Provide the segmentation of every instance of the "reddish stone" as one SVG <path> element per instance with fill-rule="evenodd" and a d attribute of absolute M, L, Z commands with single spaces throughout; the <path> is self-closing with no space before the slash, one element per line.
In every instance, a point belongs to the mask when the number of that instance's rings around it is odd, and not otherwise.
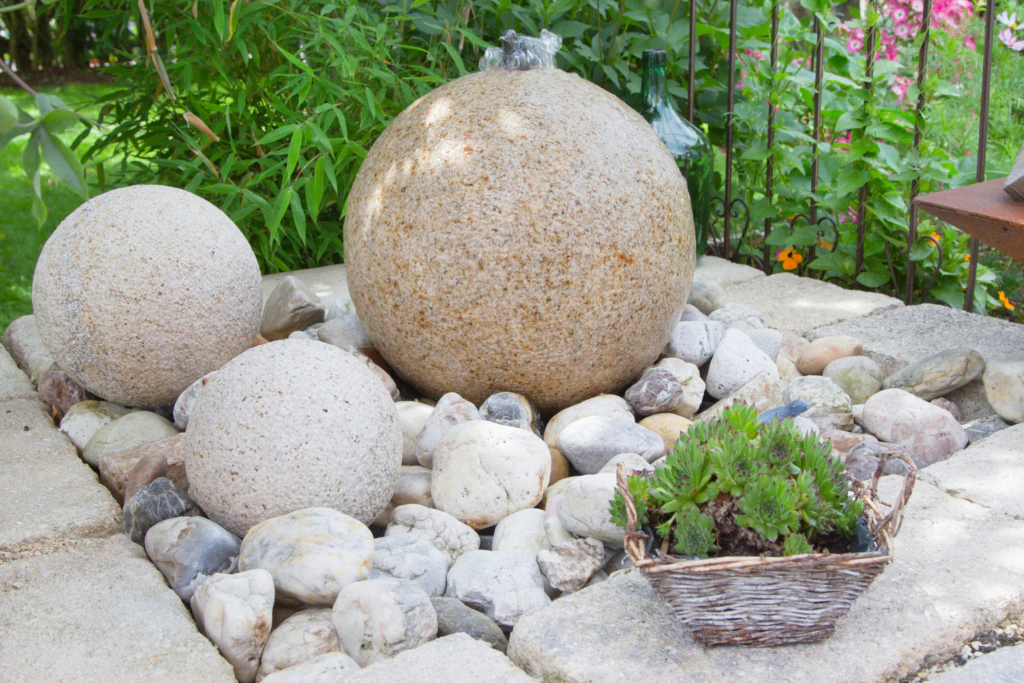
<path fill-rule="evenodd" d="M 87 390 L 80 385 L 67 373 L 55 363 L 39 377 L 37 388 L 40 401 L 50 407 L 51 413 L 55 421 L 59 422 L 71 407 L 77 403 L 86 399 L 90 396 Z"/>
<path fill-rule="evenodd" d="M 104 454 L 100 459 L 99 466 L 100 481 L 107 487 L 118 502 L 123 504 L 127 500 L 124 496 L 129 477 L 136 464 L 146 456 L 158 454 L 164 458 L 167 464 L 167 477 L 178 487 L 187 492 L 188 484 L 184 463 L 184 432 L 161 440 L 145 443 L 133 448 Z"/>
<path fill-rule="evenodd" d="M 124 495 L 125 503 L 129 500 L 140 490 L 158 478 L 167 476 L 168 466 L 167 460 L 161 453 L 150 453 L 139 460 L 128 474 L 125 486 Z"/>

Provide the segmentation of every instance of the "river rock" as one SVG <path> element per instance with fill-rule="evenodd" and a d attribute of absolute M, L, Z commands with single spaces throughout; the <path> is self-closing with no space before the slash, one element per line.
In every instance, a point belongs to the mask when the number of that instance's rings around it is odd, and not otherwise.
<path fill-rule="evenodd" d="M 393 510 L 390 523 L 385 532 L 387 536 L 415 533 L 424 535 L 432 544 L 446 555 L 450 566 L 461 554 L 480 548 L 480 537 L 474 530 L 448 513 L 418 505 L 402 505 Z"/>
<path fill-rule="evenodd" d="M 191 598 L 191 608 L 199 630 L 211 641 L 234 668 L 235 675 L 239 683 L 252 683 L 255 679 L 264 647 L 270 635 L 275 594 L 273 578 L 264 570 L 256 569 L 235 574 L 216 574 L 203 581 Z"/>
<path fill-rule="evenodd" d="M 60 421 L 60 430 L 65 433 L 81 454 L 91 438 L 101 429 L 115 420 L 133 411 L 121 405 L 105 401 L 84 400 L 72 405 Z"/>
<path fill-rule="evenodd" d="M 165 476 L 184 492 L 188 492 L 189 486 L 184 464 L 184 434 L 177 433 L 172 436 L 144 443 L 129 449 L 105 453 L 100 459 L 99 464 L 100 481 L 109 489 L 114 497 L 122 504 L 138 491 L 160 476 Z M 148 463 L 149 474 L 143 471 L 135 472 L 135 468 L 144 460 Z M 130 481 L 133 485 L 131 495 L 127 495 Z M 160 474 L 151 476 L 154 466 Z"/>
<path fill-rule="evenodd" d="M 649 416 L 640 421 L 639 425 L 657 434 L 662 440 L 666 452 L 672 448 L 681 434 L 686 432 L 692 424 L 691 420 L 672 413 L 666 413 Z"/>
<path fill-rule="evenodd" d="M 337 683 L 360 671 L 361 667 L 349 655 L 339 652 L 332 652 L 311 658 L 299 664 L 275 672 L 262 679 L 265 683 Z"/>
<path fill-rule="evenodd" d="M 646 370 L 637 382 L 627 389 L 625 397 L 637 415 L 645 416 L 657 413 L 674 411 L 681 406 L 685 397 L 683 385 L 674 373 L 665 368 L 653 367 Z"/>
<path fill-rule="evenodd" d="M 548 423 L 544 432 L 545 443 L 552 448 L 557 448 L 557 440 L 562 430 L 574 422 L 587 417 L 598 416 L 619 418 L 635 423 L 635 418 L 631 407 L 627 401 L 619 396 L 602 394 L 565 409 L 556 414 Z"/>
<path fill-rule="evenodd" d="M 981 354 L 969 348 L 948 349 L 905 367 L 885 379 L 883 385 L 885 389 L 901 389 L 928 401 L 942 396 L 965 385 L 981 376 L 985 369 L 985 362 Z"/>
<path fill-rule="evenodd" d="M 89 392 L 55 363 L 40 375 L 37 385 L 39 400 L 48 406 L 54 419 L 58 421 L 62 419 L 70 409 L 74 405 L 89 398 Z"/>
<path fill-rule="evenodd" d="M 708 394 L 719 400 L 748 382 L 762 372 L 766 371 L 777 379 L 778 371 L 774 361 L 753 344 L 749 336 L 738 328 L 729 328 L 715 352 L 708 369 L 706 381 Z"/>
<path fill-rule="evenodd" d="M 546 607 L 551 601 L 545 591 L 544 580 L 534 556 L 515 552 L 504 552 L 477 550 L 461 555 L 449 571 L 446 597 L 455 597 L 467 605 L 484 613 L 501 626 L 511 627 L 523 616 Z"/>
<path fill-rule="evenodd" d="M 171 588 L 187 604 L 201 583 L 214 574 L 220 573 L 231 574 L 237 569 L 240 540 L 210 520 L 200 517 L 178 517 L 162 521 L 150 528 L 145 537 L 145 549 L 149 558 L 163 574 Z"/>
<path fill-rule="evenodd" d="M 852 409 L 853 403 L 850 398 L 837 384 L 827 377 L 815 376 L 805 376 L 792 381 L 783 391 L 782 402 L 787 404 L 795 400 L 803 400 L 810 408 L 800 416 L 811 421 L 823 430 L 837 429 L 848 430 L 854 426 Z"/>
<path fill-rule="evenodd" d="M 437 616 L 428 596 L 416 583 L 396 578 L 383 578 L 362 581 L 348 585 L 341 591 L 333 608 L 332 619 L 344 651 L 363 668 L 381 659 L 415 647 L 434 639 L 437 633 Z"/>
<path fill-rule="evenodd" d="M 710 320 L 719 322 L 727 328 L 734 327 L 745 332 L 756 329 L 761 329 L 765 327 L 759 311 L 735 302 L 730 302 L 723 307 L 709 314 Z"/>
<path fill-rule="evenodd" d="M 372 534 L 366 526 L 345 514 L 326 508 L 309 508 L 270 519 L 253 527 L 242 541 L 239 558 L 239 570 L 266 569 L 273 576 L 279 603 L 287 605 L 324 606 L 333 604 L 342 588 L 355 581 L 366 579 L 372 570 L 374 545 Z"/>
<path fill-rule="evenodd" d="M 535 433 L 539 438 L 542 434 L 540 414 L 535 406 L 523 395 L 511 392 L 501 392 L 492 395 L 480 406 L 479 414 L 481 419 L 512 427 L 529 430 Z"/>
<path fill-rule="evenodd" d="M 562 430 L 558 440 L 558 448 L 580 473 L 593 474 L 599 471 L 611 458 L 621 453 L 636 453 L 650 462 L 660 457 L 664 450 L 664 443 L 659 435 L 637 424 L 616 418 L 594 416 L 579 420 Z"/>
<path fill-rule="evenodd" d="M 403 438 L 403 466 L 420 465 L 416 456 L 416 442 L 419 435 L 422 431 L 427 420 L 434 411 L 434 407 L 417 401 L 396 401 L 395 406 L 398 413 L 398 420 Z"/>
<path fill-rule="evenodd" d="M 874 440 L 862 442 L 851 449 L 842 458 L 847 470 L 853 478 L 863 481 L 867 481 L 871 479 L 876 471 L 881 457 L 886 454 L 901 453 L 910 458 L 918 469 L 927 467 L 928 463 L 924 462 L 907 449 L 897 444 L 881 442 Z M 898 458 L 890 458 L 886 465 L 883 475 L 905 475 L 909 470 L 905 462 Z"/>
<path fill-rule="evenodd" d="M 85 447 L 82 456 L 84 460 L 95 468 L 99 467 L 100 460 L 104 454 L 130 449 L 145 443 L 159 440 L 179 433 L 172 423 L 162 416 L 146 411 L 130 412 L 114 420 L 96 432 Z"/>
<path fill-rule="evenodd" d="M 1024 421 L 1024 361 L 1004 361 L 990 363 L 984 372 L 983 381 L 987 400 L 990 405 L 1000 417 L 1008 422 L 1013 423 Z"/>
<path fill-rule="evenodd" d="M 575 592 L 586 586 L 588 581 L 601 569 L 605 561 L 605 549 L 601 542 L 593 538 L 585 538 L 571 541 L 540 552 L 536 558 L 541 572 L 555 589 L 570 593 Z"/>
<path fill-rule="evenodd" d="M 847 431 L 831 429 L 833 430 L 822 430 L 821 435 L 822 439 L 831 443 L 834 450 L 840 453 L 846 453 L 859 444 L 865 441 L 878 441 L 874 436 L 867 434 L 855 434 Z"/>
<path fill-rule="evenodd" d="M 557 510 L 554 512 L 545 511 L 544 529 L 548 545 L 554 547 L 575 540 L 576 536 L 566 529 L 557 516 Z"/>
<path fill-rule="evenodd" d="M 439 638 L 457 633 L 464 633 L 478 640 L 486 642 L 494 649 L 504 653 L 507 647 L 508 641 L 501 629 L 493 620 L 481 612 L 467 606 L 458 599 L 447 597 L 435 597 L 430 600 L 437 614 Z"/>
<path fill-rule="evenodd" d="M 685 418 L 691 418 L 699 409 L 704 397 L 706 386 L 700 375 L 700 371 L 697 366 L 677 358 L 670 357 L 662 359 L 655 367 L 667 369 L 675 375 L 683 387 L 683 401 L 675 410 L 669 411 Z"/>
<path fill-rule="evenodd" d="M 373 569 L 369 578 L 397 578 L 411 581 L 416 584 L 430 597 L 444 595 L 446 576 L 449 566 L 448 556 L 434 546 L 426 536 L 413 533 L 409 534 L 386 536 L 374 540 Z"/>
<path fill-rule="evenodd" d="M 840 358 L 860 355 L 863 350 L 863 343 L 851 337 L 842 335 L 819 338 L 811 342 L 801 351 L 796 363 L 798 371 L 805 375 L 820 375 L 831 362 Z"/>
<path fill-rule="evenodd" d="M 268 519 L 311 507 L 331 508 L 368 524 L 390 503 L 402 460 L 402 437 L 394 402 L 375 375 L 350 354 L 328 344 L 284 340 L 250 349 L 219 370 L 195 406 L 186 435 L 185 459 L 191 494 L 209 517 L 240 537 L 253 526 Z"/>
<path fill-rule="evenodd" d="M 711 359 L 725 334 L 725 326 L 718 322 L 709 320 L 705 322 L 678 322 L 673 329 L 668 344 L 664 351 L 665 356 L 675 357 L 700 367 Z"/>
<path fill-rule="evenodd" d="M 331 653 L 340 653 L 341 649 L 339 639 L 332 621 L 332 609 L 317 608 L 300 611 L 287 618 L 272 631 L 262 654 L 256 680 L 260 681 L 270 674 L 290 668 L 308 661 L 315 657 Z"/>
<path fill-rule="evenodd" d="M 162 453 L 152 453 L 139 459 L 129 472 L 125 481 L 124 500 L 129 500 L 140 490 L 156 479 L 162 477 L 167 477 L 168 471 L 168 462 Z M 187 492 L 183 487 L 183 491 Z"/>
<path fill-rule="evenodd" d="M 531 432 L 482 420 L 473 420 L 452 426 L 434 450 L 431 495 L 434 505 L 475 529 L 488 527 L 517 511 L 536 506 L 549 482 L 551 463 L 550 452 L 542 440 Z"/>
<path fill-rule="evenodd" d="M 781 333 L 776 330 L 768 328 L 746 330 L 753 343 L 767 355 L 771 359 L 776 359 L 781 349 L 782 337 Z"/>
<path fill-rule="evenodd" d="M 197 380 L 178 396 L 173 408 L 173 417 L 175 427 L 182 431 L 187 429 L 189 418 L 191 414 L 195 403 L 202 391 L 216 373 L 209 373 Z"/>
<path fill-rule="evenodd" d="M 993 415 L 986 418 L 978 419 L 963 425 L 970 444 L 972 445 L 1010 426 L 997 415 Z"/>
<path fill-rule="evenodd" d="M 432 468 L 435 450 L 448 431 L 456 425 L 469 421 L 481 420 L 480 415 L 475 406 L 455 393 L 447 393 L 439 400 L 432 413 L 425 422 L 424 426 L 416 440 L 416 457 L 419 464 L 429 469 Z"/>
<path fill-rule="evenodd" d="M 708 320 L 707 315 L 702 312 L 694 305 L 688 303 L 684 307 L 682 312 L 679 318 L 679 322 L 694 321 L 699 322 Z"/>
<path fill-rule="evenodd" d="M 959 406 L 954 401 L 941 397 L 936 399 L 931 400 L 930 403 L 943 409 L 950 413 L 958 422 L 962 422 L 963 418 L 962 412 Z"/>
<path fill-rule="evenodd" d="M 810 343 L 807 339 L 790 331 L 782 331 L 782 338 L 779 353 L 776 358 L 785 358 L 795 364 L 802 352 Z"/>
<path fill-rule="evenodd" d="M 883 372 L 875 361 L 865 356 L 849 356 L 831 361 L 825 368 L 821 375 L 830 379 L 851 398 L 854 404 L 862 404 L 871 396 L 882 389 Z"/>
<path fill-rule="evenodd" d="M 122 522 L 124 531 L 134 543 L 143 544 L 147 532 L 159 522 L 177 517 L 197 516 L 202 514 L 202 510 L 182 491 L 166 478 L 161 477 L 155 480 L 137 493 L 125 503 Z"/>
<path fill-rule="evenodd" d="M 370 370 L 377 378 L 388 393 L 393 401 L 398 401 L 401 395 L 399 390 L 395 381 L 388 372 L 366 354 L 359 350 L 355 349 L 349 349 L 344 351 L 360 362 Z M 367 349 L 369 352 L 373 349 Z"/>
<path fill-rule="evenodd" d="M 410 504 L 415 504 L 427 507 L 433 507 L 430 491 L 431 481 L 431 470 L 418 466 L 402 466 L 391 502 L 392 507 Z"/>
<path fill-rule="evenodd" d="M 792 419 L 793 427 L 804 436 L 813 435 L 820 435 L 821 428 L 812 420 L 803 416 L 798 416 L 793 418 Z"/>
<path fill-rule="evenodd" d="M 944 460 L 967 445 L 967 435 L 955 418 L 946 411 L 900 389 L 886 389 L 871 397 L 865 404 L 863 418 L 868 430 L 882 441 L 896 443 L 908 449 L 927 465 Z"/>
<path fill-rule="evenodd" d="M 334 317 L 324 322 L 317 330 L 317 337 L 319 341 L 333 345 L 345 350 L 372 347 L 373 344 L 365 327 L 357 315 L 343 311 L 334 311 Z"/>
<path fill-rule="evenodd" d="M 549 486 L 569 476 L 570 465 L 567 459 L 558 449 L 549 447 L 549 452 L 551 456 L 551 474 L 549 478 Z"/>
<path fill-rule="evenodd" d="M 628 471 L 654 472 L 655 466 L 640 456 L 634 453 L 623 453 L 612 458 L 598 473 L 616 473 L 619 463 L 624 463 Z"/>
<path fill-rule="evenodd" d="M 514 513 L 497 523 L 495 529 L 492 544 L 492 550 L 497 551 L 518 552 L 528 554 L 535 557 L 539 552 L 548 546 L 544 523 L 546 516 L 544 509 L 531 508 Z"/>
<path fill-rule="evenodd" d="M 694 281 L 687 299 L 687 304 L 693 306 L 703 314 L 707 315 L 727 305 L 728 299 L 723 287 L 713 281 Z"/>
<path fill-rule="evenodd" d="M 579 536 L 595 538 L 613 547 L 622 548 L 625 530 L 611 522 L 610 507 L 616 488 L 616 474 L 604 473 L 573 478 L 570 484 L 566 487 L 557 507 L 557 516 L 566 530 Z"/>
<path fill-rule="evenodd" d="M 316 323 L 323 322 L 326 311 L 318 296 L 303 283 L 293 276 L 289 275 L 284 277 L 271 293 L 264 306 L 259 334 L 269 341 L 285 339 L 293 332 L 304 330 Z"/>
<path fill-rule="evenodd" d="M 694 423 L 702 423 L 712 421 L 718 418 L 724 410 L 736 403 L 740 403 L 751 406 L 761 414 L 781 405 L 783 387 L 780 382 L 777 372 L 763 371 L 751 380 L 705 410 L 694 418 Z"/>
<path fill-rule="evenodd" d="M 2 344 L 7 350 L 18 367 L 30 378 L 37 378 L 54 362 L 54 358 L 43 342 L 38 329 L 34 315 L 25 315 L 12 320 L 6 327 L 2 336 Z"/>

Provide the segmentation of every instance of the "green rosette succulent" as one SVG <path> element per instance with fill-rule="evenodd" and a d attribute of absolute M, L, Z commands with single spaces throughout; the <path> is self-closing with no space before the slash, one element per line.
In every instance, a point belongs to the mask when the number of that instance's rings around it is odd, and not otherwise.
<path fill-rule="evenodd" d="M 780 536 L 785 536 L 797 530 L 800 520 L 800 516 L 796 509 L 796 501 L 788 482 L 780 476 L 774 476 L 762 480 L 752 485 L 738 503 L 741 514 L 736 516 L 735 520 L 737 524 L 754 530 L 767 540 L 774 541 Z"/>

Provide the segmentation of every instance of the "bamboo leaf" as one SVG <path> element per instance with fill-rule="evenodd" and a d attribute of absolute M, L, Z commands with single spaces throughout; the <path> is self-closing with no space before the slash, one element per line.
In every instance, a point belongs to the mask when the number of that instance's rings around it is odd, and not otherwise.
<path fill-rule="evenodd" d="M 292 193 L 290 199 L 290 203 L 292 215 L 302 245 L 306 246 L 306 217 L 304 212 L 298 194 Z"/>
<path fill-rule="evenodd" d="M 43 157 L 54 174 L 75 193 L 84 199 L 89 197 L 82 166 L 76 155 L 58 138 L 52 137 L 44 128 L 37 128 L 32 136 L 37 136 Z"/>
<path fill-rule="evenodd" d="M 301 150 L 304 136 L 302 129 L 296 129 L 292 134 L 288 152 L 287 164 L 284 176 L 284 183 L 289 182 L 295 169 Z"/>
<path fill-rule="evenodd" d="M 201 133 L 215 142 L 219 142 L 220 138 L 214 133 L 204 121 L 194 114 L 192 112 L 186 111 L 183 115 L 187 122 L 201 132 Z"/>
<path fill-rule="evenodd" d="M 0 134 L 10 132 L 18 121 L 19 116 L 17 107 L 6 98 L 0 96 Z"/>

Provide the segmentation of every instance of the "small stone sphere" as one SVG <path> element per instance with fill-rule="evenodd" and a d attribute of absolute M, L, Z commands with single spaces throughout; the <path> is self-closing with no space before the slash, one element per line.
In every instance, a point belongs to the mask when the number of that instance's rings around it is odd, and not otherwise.
<path fill-rule="evenodd" d="M 383 384 L 361 361 L 339 348 L 316 341 L 282 340 L 250 349 L 223 367 L 210 381 L 195 404 L 186 435 L 185 461 L 191 496 L 215 522 L 242 538 L 252 526 L 271 518 L 312 507 L 329 507 L 369 525 L 391 500 L 402 462 L 402 435 L 395 406 Z"/>
<path fill-rule="evenodd" d="M 523 71 L 488 70 L 456 79 L 412 103 L 380 136 L 361 166 L 349 197 L 344 236 L 349 291 L 376 348 L 402 377 L 432 399 L 454 391 L 476 404 L 500 391 L 523 393 L 546 415 L 603 392 L 616 393 L 658 358 L 685 303 L 695 267 L 694 228 L 687 185 L 671 155 L 646 121 L 621 100 L 577 76 L 552 68 Z"/>
<path fill-rule="evenodd" d="M 180 393 L 202 376 L 217 369 L 252 345 L 263 312 L 260 270 L 251 248 L 234 223 L 214 205 L 184 190 L 155 185 L 142 185 L 119 189 L 94 197 L 69 215 L 48 239 L 35 268 L 32 298 L 35 318 L 42 340 L 62 369 L 93 394 L 125 406 L 152 407 L 172 405 Z"/>

